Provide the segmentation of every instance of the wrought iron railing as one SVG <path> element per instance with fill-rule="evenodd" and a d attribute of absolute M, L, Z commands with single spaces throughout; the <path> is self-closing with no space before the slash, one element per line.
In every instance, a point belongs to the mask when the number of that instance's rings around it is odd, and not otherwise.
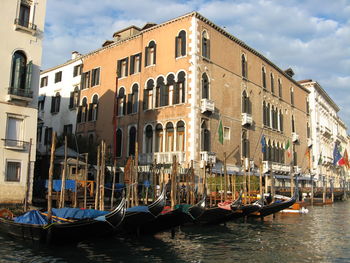
<path fill-rule="evenodd" d="M 19 25 L 20 26 L 25 27 L 27 28 L 35 31 L 37 28 L 37 26 L 35 24 L 31 23 L 30 22 L 20 18 L 16 18 L 14 22 L 15 25 Z"/>
<path fill-rule="evenodd" d="M 22 97 L 33 98 L 33 92 L 32 90 L 16 88 L 10 87 L 8 90 L 8 94 L 14 95 Z"/>
<path fill-rule="evenodd" d="M 13 148 L 21 150 L 25 150 L 29 145 L 29 142 L 17 140 L 7 139 L 1 139 L 4 141 L 5 145 L 5 147 L 9 148 Z"/>

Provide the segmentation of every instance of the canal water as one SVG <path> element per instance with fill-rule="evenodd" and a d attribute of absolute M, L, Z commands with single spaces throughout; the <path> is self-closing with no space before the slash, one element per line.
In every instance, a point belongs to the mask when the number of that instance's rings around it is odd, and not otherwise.
<path fill-rule="evenodd" d="M 153 237 L 129 238 L 116 237 L 91 241 L 82 242 L 78 244 L 58 247 L 49 247 L 41 245 L 19 242 L 0 234 L 0 262 L 58 262 L 123 262 L 127 263 L 132 262 L 270 262 L 350 262 L 350 201 L 346 201 L 327 206 L 321 206 L 309 207 L 309 213 L 302 215 L 279 215 L 275 218 L 269 217 L 264 222 L 256 221 L 242 222 L 244 221 L 229 222 L 225 225 L 221 225 L 206 227 L 194 227 L 182 228 L 173 240 L 168 232 L 160 233 Z"/>

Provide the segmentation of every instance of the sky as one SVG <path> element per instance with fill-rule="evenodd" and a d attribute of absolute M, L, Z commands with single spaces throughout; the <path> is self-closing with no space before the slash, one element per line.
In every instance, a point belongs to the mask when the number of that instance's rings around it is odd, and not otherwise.
<path fill-rule="evenodd" d="M 294 80 L 313 79 L 321 85 L 340 108 L 339 116 L 343 119 L 350 131 L 350 0 L 201 0 L 179 1 L 160 0 L 47 0 L 47 5 L 43 52 L 42 68 L 46 69 L 63 63 L 70 59 L 72 50 L 84 54 L 101 47 L 104 41 L 112 38 L 113 33 L 127 26 L 134 25 L 141 27 L 147 22 L 161 23 L 190 12 L 196 11 L 244 42 L 268 58 L 282 69 L 292 68 L 295 73 Z"/>

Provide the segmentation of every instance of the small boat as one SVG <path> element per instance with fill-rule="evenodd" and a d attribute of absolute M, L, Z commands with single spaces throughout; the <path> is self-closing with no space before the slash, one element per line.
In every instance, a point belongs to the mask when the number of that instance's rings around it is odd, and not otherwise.
<path fill-rule="evenodd" d="M 91 209 L 67 208 L 57 209 L 53 209 L 53 219 L 52 223 L 48 223 L 47 218 L 47 214 L 41 212 L 37 210 L 32 210 L 17 218 L 0 218 L 0 231 L 14 237 L 31 241 L 37 241 L 49 244 L 66 243 L 80 241 L 92 237 L 98 237 L 112 235 L 114 234 L 117 226 L 123 221 L 125 214 L 125 199 L 123 198 L 118 206 L 114 208 L 111 212 L 102 211 Z M 62 214 L 68 215 L 66 217 L 58 216 Z"/>
<path fill-rule="evenodd" d="M 278 200 L 270 204 L 265 204 L 263 197 L 259 200 L 254 203 L 256 205 L 260 206 L 260 209 L 256 212 L 249 214 L 248 217 L 259 217 L 261 218 L 278 212 L 291 206 L 297 201 L 298 197 L 298 190 L 296 187 L 293 197 L 292 197 L 287 200 L 283 200 L 285 201 Z"/>
<path fill-rule="evenodd" d="M 198 203 L 194 205 L 184 204 L 175 205 L 175 209 L 172 209 L 169 207 L 156 217 L 155 220 L 150 221 L 142 226 L 139 233 L 146 234 L 154 234 L 163 231 L 171 229 L 178 226 L 184 225 L 184 224 L 193 222 L 203 213 L 205 209 L 205 205 L 206 195 L 204 194 L 202 198 Z"/>
<path fill-rule="evenodd" d="M 135 233 L 139 235 L 142 226 L 148 222 L 153 221 L 163 210 L 165 206 L 166 202 L 166 188 L 164 187 L 159 197 L 151 204 L 147 206 L 136 206 L 126 209 L 125 217 L 122 223 L 118 228 L 119 231 L 123 233 Z"/>

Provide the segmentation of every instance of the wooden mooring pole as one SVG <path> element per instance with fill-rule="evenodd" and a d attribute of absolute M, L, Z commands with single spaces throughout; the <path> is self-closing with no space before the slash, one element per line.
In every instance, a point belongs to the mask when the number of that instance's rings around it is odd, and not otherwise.
<path fill-rule="evenodd" d="M 48 223 L 51 223 L 52 219 L 52 197 L 53 179 L 54 161 L 55 150 L 56 144 L 56 133 L 54 130 L 52 133 L 51 156 L 50 157 L 50 159 L 49 178 L 48 179 L 48 213 L 47 217 L 48 219 Z"/>

